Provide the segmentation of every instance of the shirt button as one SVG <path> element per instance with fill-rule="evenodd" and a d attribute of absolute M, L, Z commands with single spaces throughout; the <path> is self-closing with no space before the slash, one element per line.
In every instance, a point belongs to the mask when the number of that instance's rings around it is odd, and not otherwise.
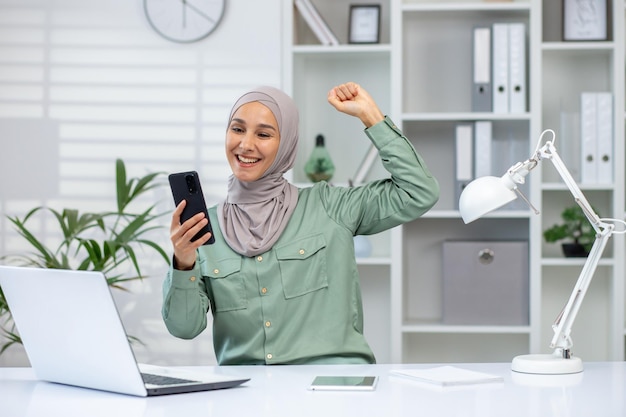
<path fill-rule="evenodd" d="M 213 270 L 214 274 L 218 274 L 219 273 L 219 269 L 215 269 Z"/>
<path fill-rule="evenodd" d="M 266 357 L 266 358 L 271 360 L 273 357 L 274 356 L 270 353 L 271 354 L 267 354 Z"/>
<path fill-rule="evenodd" d="M 266 294 L 268 290 L 267 291 L 267 287 L 266 289 L 265 287 L 261 289 L 262 294 Z"/>
<path fill-rule="evenodd" d="M 195 282 L 196 278 L 197 277 L 193 276 L 188 279 L 192 282 Z"/>
<path fill-rule="evenodd" d="M 262 256 L 258 256 L 257 259 L 258 262 L 260 262 L 264 259 L 263 258 Z"/>
<path fill-rule="evenodd" d="M 266 327 L 270 327 L 271 326 L 271 322 L 270 321 L 266 321 L 265 324 Z"/>
<path fill-rule="evenodd" d="M 305 253 L 304 249 L 300 249 L 299 252 L 300 255 L 303 255 Z"/>

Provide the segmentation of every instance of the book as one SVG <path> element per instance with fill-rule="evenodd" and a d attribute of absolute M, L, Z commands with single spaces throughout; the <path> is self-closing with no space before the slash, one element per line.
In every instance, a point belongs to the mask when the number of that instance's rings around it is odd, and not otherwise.
<path fill-rule="evenodd" d="M 399 369 L 389 371 L 392 375 L 409 378 L 413 380 L 437 385 L 442 387 L 477 384 L 504 382 L 504 380 L 502 376 L 475 371 L 448 365 L 433 368 L 419 369 Z"/>
<path fill-rule="evenodd" d="M 310 0 L 294 0 L 295 5 L 305 21 L 314 33 L 322 45 L 339 45 L 339 41 L 321 16 L 318 11 Z"/>

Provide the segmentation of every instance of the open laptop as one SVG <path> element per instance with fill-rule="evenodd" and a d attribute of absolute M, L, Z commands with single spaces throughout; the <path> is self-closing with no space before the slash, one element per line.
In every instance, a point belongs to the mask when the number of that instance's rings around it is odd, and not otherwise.
<path fill-rule="evenodd" d="M 182 369 L 137 364 L 105 277 L 99 272 L 0 266 L 0 283 L 31 365 L 38 379 L 57 383 L 140 396 L 147 396 L 202 391 L 235 387 L 250 379 L 212 373 L 194 372 Z"/>

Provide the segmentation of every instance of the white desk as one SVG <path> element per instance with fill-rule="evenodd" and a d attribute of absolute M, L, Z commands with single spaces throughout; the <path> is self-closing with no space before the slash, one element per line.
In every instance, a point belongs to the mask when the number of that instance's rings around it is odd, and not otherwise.
<path fill-rule="evenodd" d="M 440 388 L 389 375 L 389 369 L 408 368 L 428 368 L 436 365 L 296 366 L 221 367 L 219 372 L 250 377 L 251 381 L 239 387 L 226 390 L 148 398 L 140 398 L 36 381 L 31 368 L 0 368 L 0 417 L 45 416 L 115 417 L 138 416 L 208 417 L 283 416 L 295 417 L 308 416 L 328 417 L 337 416 L 379 417 L 396 416 L 452 416 L 543 417 L 549 416 L 568 417 L 626 417 L 626 362 L 586 363 L 583 374 L 556 377 L 515 374 L 510 371 L 510 364 L 455 364 L 460 367 L 504 376 L 504 383 L 468 386 L 461 388 Z M 324 392 L 306 390 L 314 375 L 378 375 L 380 379 L 375 392 Z"/>

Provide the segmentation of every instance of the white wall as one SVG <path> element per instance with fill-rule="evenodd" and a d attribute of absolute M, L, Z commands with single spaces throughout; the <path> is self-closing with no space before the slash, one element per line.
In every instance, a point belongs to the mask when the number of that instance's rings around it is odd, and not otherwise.
<path fill-rule="evenodd" d="M 228 0 L 224 18 L 218 29 L 205 40 L 189 45 L 170 43 L 151 30 L 143 15 L 141 0 L 0 0 L 0 256 L 27 250 L 6 219 L 5 215 L 22 215 L 35 206 L 46 205 L 60 209 L 66 207 L 97 211 L 114 209 L 114 160 L 124 158 L 131 177 L 155 171 L 170 172 L 193 169 L 199 171 L 208 203 L 214 204 L 225 195 L 225 181 L 229 172 L 222 145 L 227 114 L 234 100 L 244 91 L 259 84 L 281 86 L 281 0 Z M 138 361 L 167 364 L 215 364 L 209 329 L 193 341 L 178 340 L 168 334 L 160 317 L 161 285 L 166 266 L 151 254 L 143 258 L 150 278 L 128 286 L 129 292 L 114 291 L 128 333 L 141 339 L 146 345 L 135 345 Z M 0 357 L 0 365 L 24 365 L 27 360 L 21 348 L 12 348 Z M 173 205 L 167 188 L 162 188 L 151 202 L 158 202 L 162 211 L 171 211 Z M 36 226 L 40 235 L 52 240 L 56 237 L 46 221 Z M 169 248 L 166 228 L 156 238 Z"/>

